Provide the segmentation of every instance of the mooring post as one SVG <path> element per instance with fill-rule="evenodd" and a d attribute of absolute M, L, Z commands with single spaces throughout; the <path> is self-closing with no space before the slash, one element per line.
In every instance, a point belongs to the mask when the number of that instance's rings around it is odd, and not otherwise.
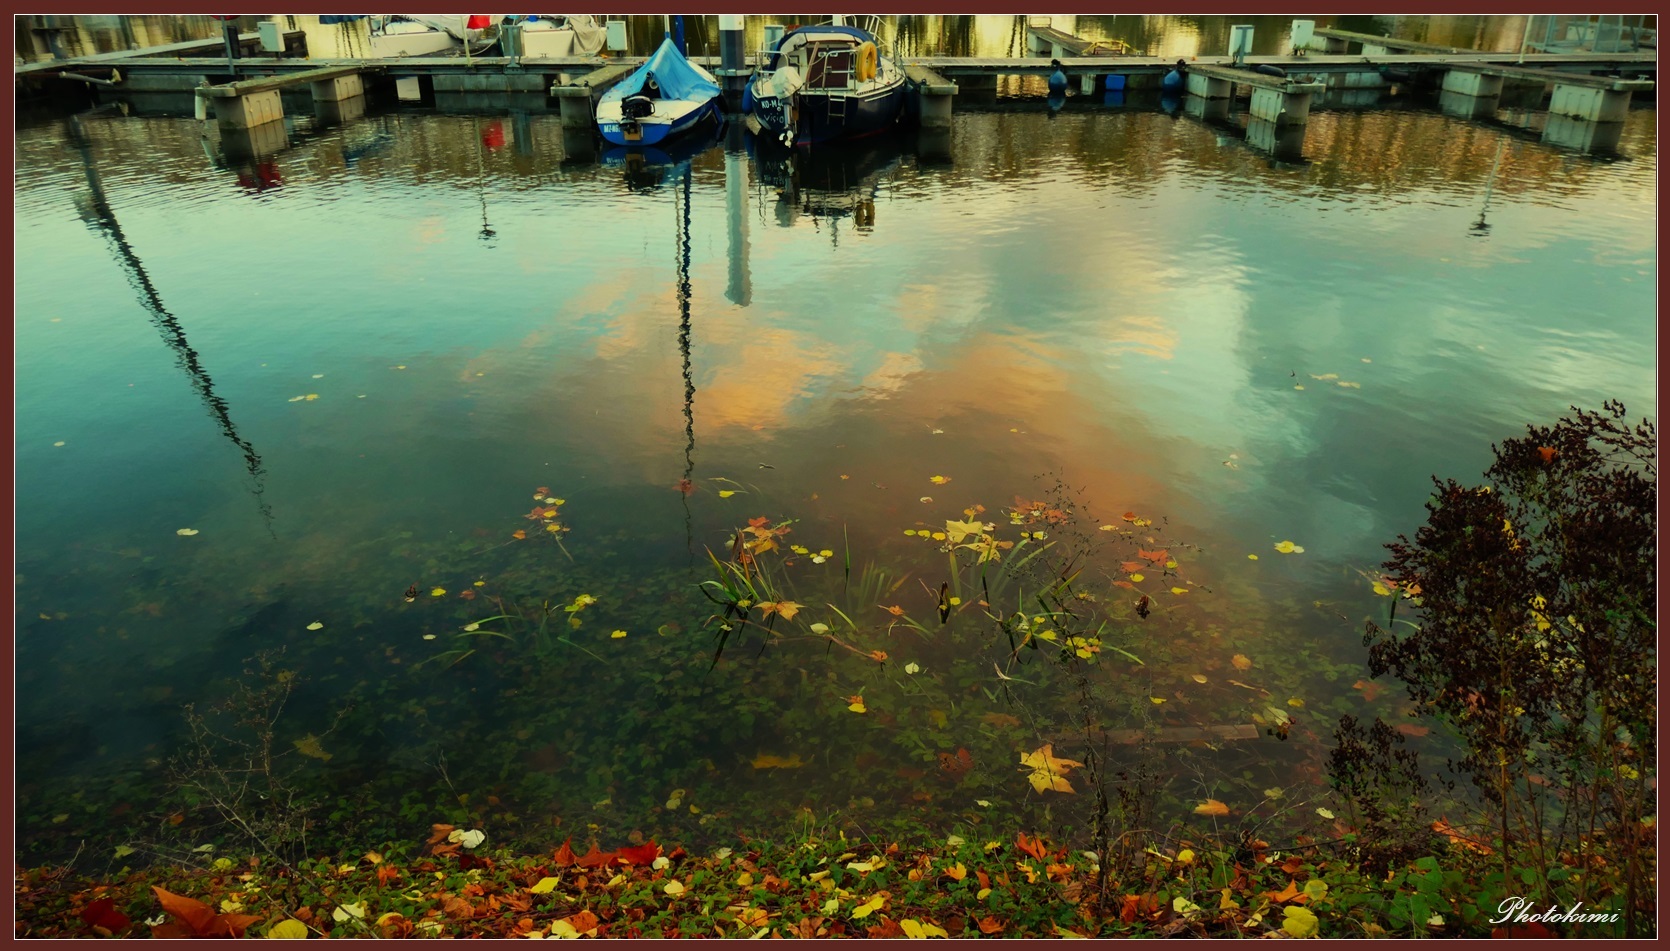
<path fill-rule="evenodd" d="M 744 45 L 745 19 L 743 15 L 730 15 L 720 14 L 719 20 L 721 64 L 717 74 L 720 79 L 727 112 L 739 112 L 742 97 L 748 78 L 748 71 L 745 67 L 746 58 Z"/>

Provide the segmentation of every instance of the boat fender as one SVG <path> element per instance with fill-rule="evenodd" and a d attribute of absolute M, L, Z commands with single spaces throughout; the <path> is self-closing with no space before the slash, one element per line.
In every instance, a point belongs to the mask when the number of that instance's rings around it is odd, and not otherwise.
<path fill-rule="evenodd" d="M 1270 64 L 1258 64 L 1253 69 L 1254 72 L 1266 75 L 1285 78 L 1287 74 L 1286 70 L 1280 67 Z"/>
<path fill-rule="evenodd" d="M 1069 82 L 1059 60 L 1052 59 L 1051 65 L 1055 69 L 1048 78 L 1048 88 L 1052 93 L 1065 91 Z"/>
<path fill-rule="evenodd" d="M 867 41 L 858 46 L 855 67 L 855 79 L 859 82 L 864 82 L 872 80 L 876 77 L 878 69 L 878 53 L 875 43 Z"/>

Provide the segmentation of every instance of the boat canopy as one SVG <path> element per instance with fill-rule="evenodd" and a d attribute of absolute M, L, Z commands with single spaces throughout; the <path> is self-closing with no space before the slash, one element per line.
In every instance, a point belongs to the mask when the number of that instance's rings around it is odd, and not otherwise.
<path fill-rule="evenodd" d="M 647 79 L 653 75 L 659 88 L 659 98 L 673 100 L 705 101 L 721 95 L 721 90 L 717 85 L 679 52 L 670 36 L 642 67 L 610 90 L 607 97 L 623 99 L 639 94 Z"/>

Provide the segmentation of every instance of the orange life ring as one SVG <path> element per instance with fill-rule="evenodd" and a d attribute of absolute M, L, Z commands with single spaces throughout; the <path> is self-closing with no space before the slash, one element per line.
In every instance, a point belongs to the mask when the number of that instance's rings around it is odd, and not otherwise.
<path fill-rule="evenodd" d="M 867 41 L 858 47 L 855 68 L 855 77 L 858 82 L 865 82 L 875 78 L 878 70 L 878 53 L 875 44 Z"/>

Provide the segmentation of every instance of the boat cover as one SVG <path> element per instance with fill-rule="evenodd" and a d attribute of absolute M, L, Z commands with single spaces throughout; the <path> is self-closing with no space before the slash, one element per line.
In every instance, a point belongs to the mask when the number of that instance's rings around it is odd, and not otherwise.
<path fill-rule="evenodd" d="M 659 86 L 659 96 L 663 99 L 703 102 L 721 95 L 721 89 L 697 67 L 681 55 L 669 36 L 642 67 L 608 91 L 607 99 L 624 99 L 640 92 L 647 78 L 653 74 Z"/>

